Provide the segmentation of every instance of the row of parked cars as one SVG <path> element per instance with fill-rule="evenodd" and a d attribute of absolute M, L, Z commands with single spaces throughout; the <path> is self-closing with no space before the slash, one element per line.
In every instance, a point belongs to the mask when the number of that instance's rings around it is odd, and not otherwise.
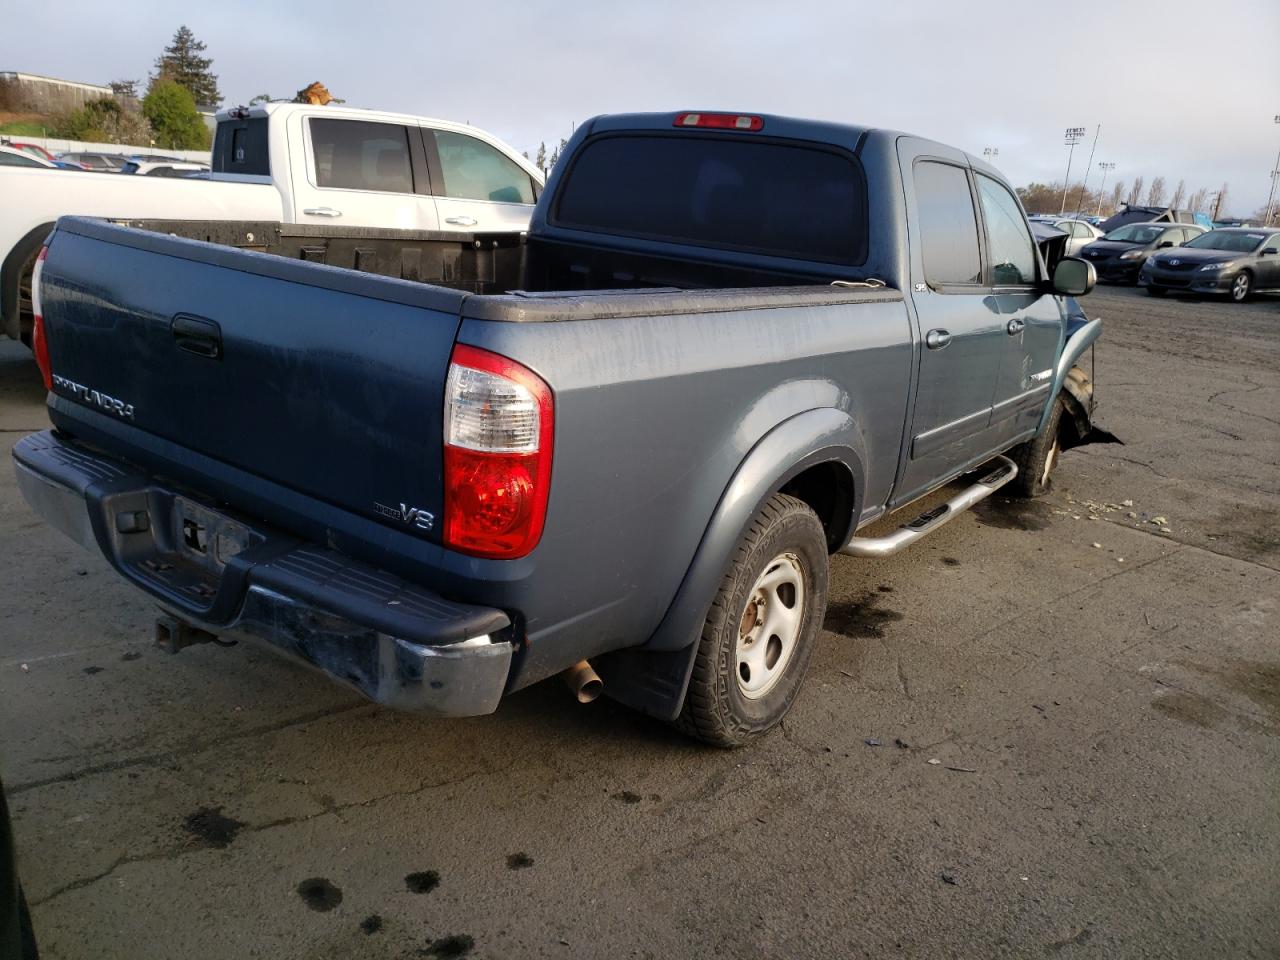
<path fill-rule="evenodd" d="M 0 142 L 0 166 L 23 166 L 184 178 L 208 176 L 210 169 L 208 165 L 184 160 L 177 157 L 147 154 L 143 155 L 129 155 L 90 151 L 76 151 L 54 154 L 37 144 L 18 142 Z"/>
<path fill-rule="evenodd" d="M 1126 222 L 1107 230 L 1083 219 L 1039 216 L 1030 218 L 1035 223 L 1054 227 L 1067 233 L 1065 254 L 1080 257 L 1093 264 L 1103 282 L 1137 284 L 1154 297 L 1177 291 L 1206 295 L 1225 295 L 1235 302 L 1243 302 L 1256 293 L 1280 291 L 1280 230 L 1251 227 L 1208 227 L 1194 223 L 1159 221 Z"/>

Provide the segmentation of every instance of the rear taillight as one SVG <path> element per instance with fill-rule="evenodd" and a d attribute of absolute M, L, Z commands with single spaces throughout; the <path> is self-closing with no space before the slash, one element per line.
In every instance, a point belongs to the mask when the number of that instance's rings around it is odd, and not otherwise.
<path fill-rule="evenodd" d="M 674 127 L 682 127 L 724 129 L 756 132 L 763 128 L 763 120 L 760 116 L 713 113 L 701 113 L 685 112 L 677 115 L 673 123 Z"/>
<path fill-rule="evenodd" d="M 52 376 L 48 342 L 44 322 L 40 291 L 42 273 L 48 250 L 46 245 L 40 251 L 35 264 L 32 277 L 31 296 L 33 314 L 32 341 L 33 352 L 47 391 L 52 389 Z"/>
<path fill-rule="evenodd" d="M 444 418 L 444 541 L 449 547 L 476 556 L 508 560 L 526 555 L 538 544 L 544 525 L 551 473 L 554 403 L 549 386 L 527 368 L 501 355 L 459 344 L 454 348 L 446 384 Z"/>

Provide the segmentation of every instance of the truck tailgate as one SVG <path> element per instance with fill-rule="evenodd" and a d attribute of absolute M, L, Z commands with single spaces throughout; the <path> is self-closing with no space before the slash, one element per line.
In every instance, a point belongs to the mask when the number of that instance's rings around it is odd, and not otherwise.
<path fill-rule="evenodd" d="M 120 440 L 115 452 L 126 456 L 139 430 L 170 443 L 158 445 L 176 462 L 189 450 L 341 508 L 405 530 L 401 512 L 416 508 L 439 516 L 442 481 L 441 403 L 462 295 L 421 284 L 252 253 L 85 220 L 64 219 L 54 235 L 40 286 L 54 382 L 54 424 L 74 434 L 80 424 Z M 438 524 L 413 533 L 438 542 Z"/>

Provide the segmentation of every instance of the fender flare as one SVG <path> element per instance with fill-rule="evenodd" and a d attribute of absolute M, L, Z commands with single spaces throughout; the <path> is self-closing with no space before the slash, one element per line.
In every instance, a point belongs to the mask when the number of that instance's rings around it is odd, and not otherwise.
<path fill-rule="evenodd" d="M 0 331 L 17 340 L 21 339 L 22 330 L 22 320 L 18 306 L 20 281 L 27 259 L 38 250 L 56 226 L 54 221 L 37 226 L 26 233 L 14 246 L 5 257 L 0 267 Z"/>
<path fill-rule="evenodd" d="M 846 529 L 840 533 L 846 541 L 861 514 L 866 458 L 860 430 L 847 412 L 834 408 L 816 408 L 794 415 L 771 429 L 747 453 L 727 485 L 706 528 L 691 563 L 662 621 L 646 645 L 607 653 L 593 662 L 603 679 L 608 696 L 654 717 L 674 721 L 682 708 L 697 649 L 701 629 L 730 558 L 748 523 L 768 498 L 804 470 L 821 463 L 838 462 L 849 471 L 854 495 Z"/>

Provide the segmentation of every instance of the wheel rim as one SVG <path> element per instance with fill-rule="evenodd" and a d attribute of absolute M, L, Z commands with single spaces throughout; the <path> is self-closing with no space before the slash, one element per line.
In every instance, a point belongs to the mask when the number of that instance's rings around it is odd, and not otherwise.
<path fill-rule="evenodd" d="M 734 667 L 740 693 L 747 699 L 758 699 L 769 693 L 784 675 L 796 648 L 802 627 L 807 590 L 805 574 L 796 554 L 783 553 L 771 560 L 755 582 L 739 622 Z"/>
<path fill-rule="evenodd" d="M 1236 277 L 1233 283 L 1232 290 L 1233 298 L 1237 300 L 1242 300 L 1247 296 L 1249 288 L 1249 279 L 1248 275 L 1242 273 Z"/>
<path fill-rule="evenodd" d="M 1060 448 L 1057 438 L 1056 437 L 1046 456 L 1045 463 L 1040 480 L 1040 486 L 1046 486 L 1049 482 L 1050 476 L 1056 464 Z"/>

